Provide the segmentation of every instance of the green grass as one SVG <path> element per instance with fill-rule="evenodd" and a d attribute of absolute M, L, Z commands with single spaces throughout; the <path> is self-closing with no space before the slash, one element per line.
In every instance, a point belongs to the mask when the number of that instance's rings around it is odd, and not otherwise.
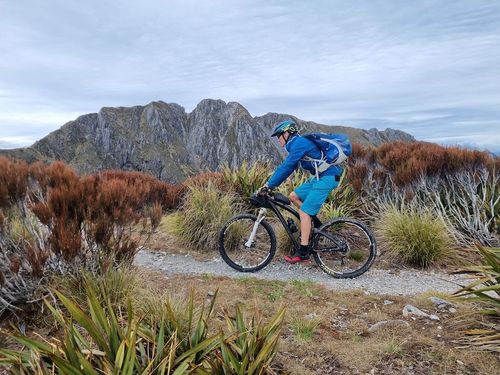
<path fill-rule="evenodd" d="M 267 293 L 268 298 L 270 302 L 275 302 L 284 298 L 285 294 L 285 286 L 284 284 L 280 284 L 278 285 L 274 285 L 271 290 Z"/>
<path fill-rule="evenodd" d="M 306 341 L 310 341 L 313 337 L 316 329 L 321 322 L 317 319 L 304 319 L 294 318 L 291 323 L 291 329 L 294 335 L 297 340 Z"/>
<path fill-rule="evenodd" d="M 395 337 L 390 337 L 384 344 L 382 349 L 383 353 L 393 355 L 402 356 L 404 353 L 404 345 L 406 342 L 406 340 Z"/>
<path fill-rule="evenodd" d="M 309 280 L 291 280 L 291 285 L 295 288 L 297 292 L 306 297 L 312 297 L 316 295 L 317 295 L 317 293 L 314 289 L 314 288 L 316 284 L 313 282 Z"/>
<path fill-rule="evenodd" d="M 366 255 L 365 252 L 361 251 L 357 250 L 359 251 L 351 251 L 349 254 L 349 258 L 353 259 L 353 260 L 358 262 L 364 259 Z"/>

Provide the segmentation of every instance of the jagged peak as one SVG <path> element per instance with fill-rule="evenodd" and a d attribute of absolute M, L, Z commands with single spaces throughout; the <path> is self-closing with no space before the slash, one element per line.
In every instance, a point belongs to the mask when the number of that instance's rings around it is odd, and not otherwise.
<path fill-rule="evenodd" d="M 208 98 L 201 100 L 196 106 L 194 110 L 194 111 L 208 108 L 213 109 L 225 107 L 227 103 L 221 99 L 213 99 Z"/>

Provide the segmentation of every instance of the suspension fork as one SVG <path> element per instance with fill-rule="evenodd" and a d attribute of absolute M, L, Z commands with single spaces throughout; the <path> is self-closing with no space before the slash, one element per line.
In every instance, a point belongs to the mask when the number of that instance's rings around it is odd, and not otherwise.
<path fill-rule="evenodd" d="M 258 228 L 259 225 L 265 217 L 267 210 L 266 208 L 261 208 L 259 211 L 257 219 L 254 224 L 252 231 L 249 238 L 245 243 L 245 247 L 250 248 L 253 244 Z"/>

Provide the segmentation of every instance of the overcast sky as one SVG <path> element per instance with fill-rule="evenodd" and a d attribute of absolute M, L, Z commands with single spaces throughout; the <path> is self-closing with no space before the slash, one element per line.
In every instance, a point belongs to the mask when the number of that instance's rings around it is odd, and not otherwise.
<path fill-rule="evenodd" d="M 289 113 L 303 119 L 328 124 L 341 124 L 367 128 L 396 128 L 412 133 L 417 139 L 500 150 L 500 1 L 465 0 L 407 1 L 279 1 L 267 0 L 235 1 L 144 0 L 140 1 L 0 0 L 0 148 L 26 146 L 80 115 L 99 111 L 100 107 L 143 105 L 155 100 L 178 103 L 190 111 L 204 98 L 238 101 L 254 116 L 270 112 Z"/>

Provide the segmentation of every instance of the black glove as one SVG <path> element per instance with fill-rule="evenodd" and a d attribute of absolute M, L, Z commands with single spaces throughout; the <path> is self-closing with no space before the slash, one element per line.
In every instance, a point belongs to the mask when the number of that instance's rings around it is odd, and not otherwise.
<path fill-rule="evenodd" d="M 266 183 L 265 185 L 258 189 L 257 192 L 258 195 L 265 195 L 269 194 L 272 190 Z"/>

